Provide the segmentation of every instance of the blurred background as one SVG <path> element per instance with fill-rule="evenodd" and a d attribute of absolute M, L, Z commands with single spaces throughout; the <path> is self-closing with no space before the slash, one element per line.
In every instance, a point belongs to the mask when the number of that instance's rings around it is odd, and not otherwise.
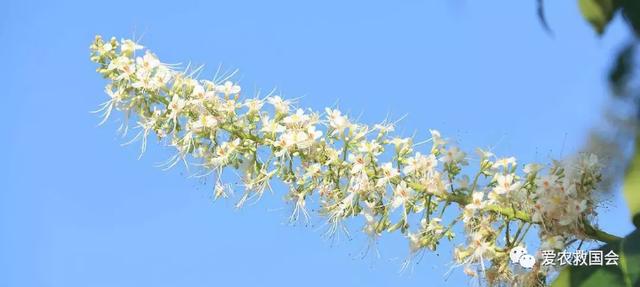
<path fill-rule="evenodd" d="M 321 238 L 323 222 L 316 219 L 313 226 L 291 226 L 286 222 L 292 208 L 281 201 L 285 191 L 277 190 L 255 205 L 236 210 L 232 201 L 212 201 L 212 185 L 193 178 L 181 167 L 164 172 L 154 165 L 172 156 L 171 150 L 155 145 L 138 161 L 139 146 L 121 147 L 117 116 L 100 128 L 96 116 L 89 113 L 107 98 L 102 90 L 106 82 L 96 72 L 87 50 L 95 35 L 137 39 L 167 63 L 206 64 L 202 77 L 212 77 L 219 65 L 240 70 L 238 79 L 246 92 L 279 88 L 287 98 L 299 98 L 298 105 L 318 110 L 335 104 L 365 124 L 406 116 L 396 129 L 400 134 L 428 138 L 428 129 L 437 129 L 472 154 L 474 147 L 491 148 L 498 156 L 517 156 L 520 163 L 541 162 L 562 158 L 594 145 L 593 131 L 605 129 L 613 99 L 607 72 L 633 35 L 620 17 L 614 18 L 603 37 L 598 37 L 572 1 L 548 1 L 544 7 L 549 33 L 540 22 L 535 1 L 466 1 L 458 0 L 386 1 L 187 1 L 174 2 L 90 1 L 8 1 L 0 13 L 1 100 L 0 125 L 5 163 L 0 168 L 0 286 L 467 286 L 468 280 L 459 267 L 452 270 L 452 245 L 445 242 L 436 254 L 427 254 L 410 271 L 399 273 L 402 261 L 408 256 L 408 241 L 397 234 L 382 237 L 378 245 L 380 257 L 371 252 L 363 257 L 368 243 L 358 224 L 350 225 L 354 238 L 330 242 Z M 603 230 L 622 236 L 634 229 L 616 182 L 603 196 L 608 206 L 601 210 L 599 222 Z"/>

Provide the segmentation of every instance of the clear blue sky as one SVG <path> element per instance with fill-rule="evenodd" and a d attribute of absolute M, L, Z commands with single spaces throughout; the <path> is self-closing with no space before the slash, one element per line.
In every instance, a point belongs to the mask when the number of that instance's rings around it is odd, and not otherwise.
<path fill-rule="evenodd" d="M 140 160 L 136 160 L 138 147 L 121 147 L 114 121 L 98 129 L 98 119 L 88 112 L 104 101 L 103 82 L 88 58 L 88 47 L 95 34 L 120 37 L 138 36 L 166 62 L 207 64 L 211 76 L 219 63 L 239 69 L 244 89 L 281 87 L 287 97 L 302 97 L 300 104 L 317 110 L 335 103 L 367 123 L 408 114 L 398 130 L 405 134 L 427 135 L 427 128 L 437 128 L 469 150 L 477 146 L 494 146 L 497 154 L 518 156 L 523 161 L 544 161 L 580 149 L 588 129 L 598 123 L 608 96 L 603 74 L 614 52 L 628 34 L 618 18 L 605 37 L 599 40 L 581 19 L 575 1 L 546 1 L 548 18 L 556 36 L 548 36 L 535 17 L 535 1 L 454 1 L 448 0 L 386 1 L 197 1 L 132 3 L 128 1 L 68 2 L 5 1 L 0 15 L 1 99 L 1 148 L 5 162 L 0 169 L 0 286 L 352 286 L 462 286 L 468 281 L 458 270 L 443 282 L 452 249 L 443 247 L 439 256 L 427 255 L 412 273 L 398 274 L 401 261 L 408 253 L 407 241 L 399 236 L 385 236 L 379 245 L 381 259 L 357 256 L 367 243 L 362 236 L 332 245 L 322 239 L 317 228 L 293 227 L 284 224 L 290 209 L 281 202 L 281 192 L 265 198 L 261 203 L 236 212 L 230 202 L 212 202 L 210 186 L 188 178 L 180 168 L 165 173 L 153 165 L 171 155 L 166 149 L 153 148 Z M 602 227 L 620 235 L 631 230 L 624 203 L 614 196 L 613 207 L 602 212 Z"/>

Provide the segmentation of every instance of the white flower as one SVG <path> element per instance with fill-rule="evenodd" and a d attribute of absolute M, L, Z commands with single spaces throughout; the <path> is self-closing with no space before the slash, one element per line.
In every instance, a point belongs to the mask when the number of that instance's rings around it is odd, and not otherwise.
<path fill-rule="evenodd" d="M 488 151 L 480 148 L 476 148 L 476 155 L 477 153 L 480 157 L 480 160 L 488 160 L 496 155 L 490 151 Z"/>
<path fill-rule="evenodd" d="M 486 204 L 483 200 L 484 198 L 484 193 L 482 192 L 473 192 L 472 195 L 472 199 L 470 203 L 465 206 L 465 209 L 474 210 L 476 210 L 484 208 Z"/>
<path fill-rule="evenodd" d="M 279 96 L 274 96 L 267 98 L 267 102 L 272 105 L 273 105 L 277 114 L 285 114 L 289 112 L 290 101 L 286 100 L 284 100 Z"/>
<path fill-rule="evenodd" d="M 134 82 L 131 86 L 137 89 L 144 89 L 148 91 L 154 91 L 156 87 L 155 83 L 149 75 L 150 74 L 145 74 L 143 70 L 138 70 L 136 73 L 138 80 Z"/>
<path fill-rule="evenodd" d="M 170 110 L 170 114 L 169 117 L 174 120 L 174 125 L 177 125 L 177 119 L 183 108 L 185 107 L 186 103 L 184 100 L 177 95 L 173 95 L 171 102 L 169 103 L 168 108 Z"/>
<path fill-rule="evenodd" d="M 433 143 L 433 149 L 437 149 L 437 148 L 446 144 L 446 140 L 443 139 L 439 131 L 434 129 L 430 129 L 429 131 L 431 135 L 431 139 Z"/>
<path fill-rule="evenodd" d="M 102 55 L 103 55 L 113 50 L 113 46 L 108 42 L 106 44 L 105 42 L 102 46 L 98 47 L 98 48 L 97 52 Z"/>
<path fill-rule="evenodd" d="M 450 185 L 449 183 L 442 180 L 442 174 L 437 171 L 433 171 L 430 175 L 425 178 L 421 183 L 425 184 L 426 190 L 429 194 L 437 194 L 441 195 L 445 193 L 449 187 Z"/>
<path fill-rule="evenodd" d="M 566 208 L 564 213 L 559 219 L 558 223 L 565 226 L 571 224 L 575 222 L 579 219 L 581 214 L 586 210 L 587 204 L 586 200 L 569 200 L 564 207 L 562 206 L 563 209 Z"/>
<path fill-rule="evenodd" d="M 191 97 L 197 99 L 205 99 L 210 97 L 213 96 L 214 92 L 215 91 L 207 91 L 202 85 L 198 84 L 196 84 L 193 88 L 193 90 L 191 94 Z"/>
<path fill-rule="evenodd" d="M 515 183 L 514 180 L 514 175 L 512 174 L 502 175 L 504 174 L 496 174 L 495 178 L 496 180 L 496 185 L 493 190 L 496 194 L 500 195 L 509 193 L 517 190 L 521 187 L 521 183 L 516 181 Z"/>
<path fill-rule="evenodd" d="M 241 87 L 237 85 L 230 81 L 226 81 L 223 85 L 220 85 L 216 86 L 216 91 L 222 93 L 226 95 L 232 95 L 240 93 L 241 89 Z"/>
<path fill-rule="evenodd" d="M 157 87 L 160 87 L 165 85 L 170 81 L 173 76 L 173 72 L 166 67 L 167 66 L 161 65 L 159 66 L 158 66 L 152 80 Z"/>
<path fill-rule="evenodd" d="M 416 152 L 415 156 L 407 159 L 407 164 L 404 168 L 403 171 L 406 175 L 416 173 L 431 172 L 435 168 L 437 164 L 437 160 L 435 155 L 431 154 L 427 156 L 423 155 L 419 152 Z"/>
<path fill-rule="evenodd" d="M 119 73 L 116 78 L 116 80 L 130 79 L 136 72 L 136 67 L 132 60 L 128 57 L 124 56 L 120 56 L 110 62 L 107 69 L 110 70 L 115 70 Z"/>
<path fill-rule="evenodd" d="M 538 189 L 537 188 L 537 193 L 543 193 L 556 187 L 559 178 L 555 175 L 545 175 L 538 177 L 535 181 L 535 183 Z"/>
<path fill-rule="evenodd" d="M 327 160 L 326 164 L 338 164 L 342 162 L 341 155 L 341 154 L 337 149 L 329 147 L 323 147 Z"/>
<path fill-rule="evenodd" d="M 400 206 L 405 204 L 409 199 L 411 195 L 411 190 L 407 185 L 405 181 L 402 181 L 394 188 L 393 193 L 393 197 L 391 203 L 391 209 L 394 210 Z"/>
<path fill-rule="evenodd" d="M 215 129 L 218 125 L 218 121 L 215 117 L 211 115 L 206 115 L 208 116 L 201 116 L 198 120 L 190 122 L 190 129 L 196 132 L 201 132 L 207 129 Z"/>
<path fill-rule="evenodd" d="M 122 101 L 125 98 L 126 94 L 120 89 L 116 89 L 114 90 L 111 86 L 107 86 L 105 89 L 105 91 L 109 96 L 110 97 L 112 102 L 114 103 L 118 103 Z"/>
<path fill-rule="evenodd" d="M 315 163 L 310 165 L 305 168 L 305 173 L 303 176 L 304 179 L 313 178 L 317 177 L 321 175 L 321 166 L 319 163 Z"/>
<path fill-rule="evenodd" d="M 216 155 L 223 157 L 229 156 L 230 155 L 236 151 L 240 144 L 240 140 L 241 139 L 237 138 L 232 141 L 222 143 L 216 150 Z"/>
<path fill-rule="evenodd" d="M 282 157 L 286 155 L 292 151 L 295 146 L 295 144 L 292 133 L 290 132 L 284 132 L 278 139 L 278 140 L 273 143 L 274 148 L 275 147 L 280 149 L 273 154 L 277 157 Z"/>
<path fill-rule="evenodd" d="M 235 116 L 235 113 L 236 109 L 240 107 L 238 102 L 232 99 L 228 99 L 228 100 L 222 102 L 220 106 L 218 107 L 220 112 L 221 112 L 228 115 L 229 116 Z"/>
<path fill-rule="evenodd" d="M 295 113 L 288 116 L 283 119 L 282 122 L 283 123 L 289 127 L 298 127 L 303 125 L 309 121 L 310 117 L 304 113 L 305 112 L 301 109 L 297 109 Z"/>
<path fill-rule="evenodd" d="M 382 164 L 380 168 L 382 176 L 377 180 L 376 185 L 377 187 L 381 187 L 387 184 L 392 179 L 399 175 L 399 173 L 397 169 L 393 167 L 392 163 L 391 162 L 387 162 L 383 164 Z"/>
<path fill-rule="evenodd" d="M 410 252 L 413 253 L 417 252 L 418 251 L 422 248 L 422 244 L 420 242 L 420 238 L 419 234 L 409 232 L 407 236 L 409 238 L 409 242 Z"/>
<path fill-rule="evenodd" d="M 136 59 L 136 63 L 140 69 L 142 69 L 146 71 L 150 71 L 154 68 L 158 67 L 160 64 L 160 62 L 157 57 L 156 57 L 152 54 L 148 52 L 142 57 L 137 57 Z"/>
<path fill-rule="evenodd" d="M 305 146 L 306 141 L 310 138 L 309 137 L 307 133 L 303 131 L 290 131 L 284 134 L 284 135 L 287 139 L 291 146 L 296 146 L 300 147 L 301 146 Z"/>
<path fill-rule="evenodd" d="M 258 99 L 248 99 L 246 100 L 245 101 L 244 106 L 248 108 L 248 113 L 250 114 L 259 112 L 262 107 L 264 103 L 262 100 Z"/>
<path fill-rule="evenodd" d="M 350 179 L 348 189 L 349 192 L 354 193 L 359 193 L 364 192 L 370 189 L 371 187 L 371 183 L 370 183 L 368 175 L 364 172 L 360 172 L 358 173 L 354 173 Z"/>
<path fill-rule="evenodd" d="M 110 62 L 107 68 L 109 71 L 114 70 L 122 71 L 126 68 L 127 68 L 131 67 L 132 69 L 131 70 L 135 71 L 135 67 L 130 66 L 134 63 L 133 62 L 130 57 L 124 56 L 118 56 Z"/>
<path fill-rule="evenodd" d="M 144 47 L 131 40 L 127 39 L 122 39 L 121 42 L 121 46 L 120 48 L 123 54 L 131 54 L 135 52 L 135 51 L 143 48 Z"/>
<path fill-rule="evenodd" d="M 283 132 L 287 129 L 274 120 L 269 119 L 269 117 L 265 117 L 261 119 L 262 123 L 261 131 L 268 134 L 281 133 Z"/>
<path fill-rule="evenodd" d="M 468 189 L 469 187 L 469 183 L 470 179 L 468 175 L 463 175 L 459 177 L 455 180 L 455 181 L 459 188 L 464 189 Z"/>
<path fill-rule="evenodd" d="M 376 130 L 379 130 L 379 133 L 384 134 L 394 131 L 394 125 L 389 123 L 383 123 L 379 124 L 375 124 L 373 128 Z"/>
<path fill-rule="evenodd" d="M 493 168 L 496 169 L 500 167 L 504 167 L 507 168 L 512 167 L 516 165 L 516 159 L 513 157 L 509 157 L 507 158 L 503 158 L 496 160 L 494 164 L 493 163 Z"/>
<path fill-rule="evenodd" d="M 541 214 L 538 215 L 546 217 L 550 219 L 559 220 L 563 220 L 564 224 L 563 225 L 569 224 L 574 218 L 574 216 L 570 214 L 567 216 L 565 209 L 572 211 L 568 209 L 567 197 L 559 190 L 555 190 L 554 192 L 550 192 L 539 197 L 535 204 L 535 207 L 540 210 Z"/>
<path fill-rule="evenodd" d="M 306 131 L 306 132 L 308 136 L 308 141 L 305 146 L 305 148 L 308 147 L 312 146 L 316 140 L 320 138 L 322 135 L 322 131 L 316 129 L 315 126 L 309 126 Z"/>
<path fill-rule="evenodd" d="M 525 173 L 529 174 L 536 173 L 542 169 L 542 167 L 540 164 L 534 163 L 529 163 L 531 164 L 526 164 L 523 170 Z"/>
<path fill-rule="evenodd" d="M 378 142 L 374 141 L 363 141 L 359 146 L 358 151 L 364 153 L 368 153 L 378 156 L 383 149 L 381 145 Z"/>
<path fill-rule="evenodd" d="M 361 213 L 365 219 L 365 225 L 363 229 L 366 234 L 370 236 L 376 236 L 378 235 L 376 231 L 376 220 L 374 212 L 375 202 L 371 202 L 365 201 L 365 207 L 362 211 Z"/>
<path fill-rule="evenodd" d="M 465 158 L 465 153 L 461 151 L 458 147 L 452 147 L 447 150 L 446 151 L 441 159 L 443 162 L 452 164 L 461 163 L 466 163 Z"/>
<path fill-rule="evenodd" d="M 471 245 L 473 252 L 471 256 L 474 260 L 488 260 L 492 258 L 495 254 L 495 249 L 493 243 L 485 240 L 479 232 L 475 232 L 470 235 L 471 241 Z"/>
<path fill-rule="evenodd" d="M 397 152 L 406 152 L 408 151 L 411 144 L 412 140 L 411 138 L 403 138 L 395 137 L 388 142 L 394 146 Z"/>
<path fill-rule="evenodd" d="M 356 174 L 360 173 L 364 171 L 369 161 L 368 161 L 367 157 L 363 154 L 359 154 L 355 155 L 353 154 L 349 154 L 348 159 L 352 164 L 351 171 L 352 174 Z"/>
<path fill-rule="evenodd" d="M 203 85 L 208 90 L 212 91 L 216 91 L 217 84 L 212 81 L 208 80 L 201 80 L 201 81 Z"/>
<path fill-rule="evenodd" d="M 172 99 L 168 106 L 169 109 L 176 112 L 180 112 L 184 107 L 185 105 L 185 101 L 177 95 L 173 95 Z"/>
<path fill-rule="evenodd" d="M 274 145 L 283 149 L 277 156 L 282 156 L 284 152 L 291 152 L 294 148 L 303 149 L 311 147 L 318 138 L 321 137 L 322 133 L 321 131 L 316 130 L 314 126 L 310 126 L 305 130 L 289 130 L 285 132 L 281 135 L 279 139 Z"/>
<path fill-rule="evenodd" d="M 327 120 L 329 121 L 329 125 L 333 130 L 331 135 L 334 136 L 342 133 L 347 129 L 351 127 L 351 124 L 346 116 L 343 116 L 339 110 L 335 109 L 326 108 L 325 110 L 327 114 Z"/>

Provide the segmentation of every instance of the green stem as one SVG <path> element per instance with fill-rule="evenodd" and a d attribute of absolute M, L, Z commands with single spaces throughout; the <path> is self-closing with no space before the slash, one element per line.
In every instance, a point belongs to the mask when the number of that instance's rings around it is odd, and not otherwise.
<path fill-rule="evenodd" d="M 532 224 L 538 224 L 532 221 L 530 214 L 524 211 L 511 208 L 506 208 L 495 205 L 487 205 L 485 210 L 500 214 L 511 220 L 515 219 Z M 621 238 L 606 232 L 595 227 L 584 221 L 583 226 L 584 235 L 588 238 L 606 243 L 612 243 L 619 242 Z M 461 194 L 436 194 L 435 196 L 445 201 L 454 202 L 463 207 L 470 203 L 469 197 Z M 426 191 L 425 187 L 418 183 L 412 182 L 408 185 L 413 189 L 420 192 Z"/>

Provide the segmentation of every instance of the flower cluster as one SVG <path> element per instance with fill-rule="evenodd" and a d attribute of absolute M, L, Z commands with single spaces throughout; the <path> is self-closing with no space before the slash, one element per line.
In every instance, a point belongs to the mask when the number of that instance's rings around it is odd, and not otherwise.
<path fill-rule="evenodd" d="M 455 260 L 469 275 L 481 277 L 492 283 L 520 281 L 508 265 L 508 251 L 524 243 L 525 236 L 532 226 L 538 231 L 544 248 L 562 249 L 574 239 L 592 239 L 604 241 L 591 225 L 595 215 L 592 193 L 600 179 L 596 156 L 587 155 L 576 161 L 556 162 L 543 173 L 541 165 L 529 164 L 520 169 L 515 158 L 499 158 L 488 151 L 478 150 L 479 165 L 470 176 L 462 173 L 470 157 L 435 131 L 430 129 L 430 149 L 420 150 L 414 139 L 393 136 L 394 124 L 386 121 L 372 126 L 357 123 L 337 109 L 327 108 L 321 113 L 294 107 L 294 103 L 273 93 L 264 96 L 240 97 L 243 90 L 226 75 L 219 75 L 210 80 L 200 80 L 193 76 L 195 71 L 177 71 L 175 66 L 164 64 L 153 54 L 131 40 L 104 40 L 98 35 L 91 47 L 91 60 L 98 64 L 98 72 L 110 81 L 105 88 L 110 99 L 100 107 L 106 121 L 113 110 L 121 111 L 129 119 L 135 119 L 139 133 L 132 140 L 141 140 L 144 153 L 148 136 L 152 134 L 175 149 L 176 153 L 167 164 L 167 169 L 181 162 L 199 168 L 201 176 L 212 175 L 216 180 L 213 190 L 216 198 L 227 197 L 234 188 L 221 182 L 221 174 L 227 170 L 236 170 L 242 180 L 244 192 L 236 204 L 240 208 L 247 200 L 260 198 L 276 178 L 288 186 L 286 198 L 294 208 L 290 220 L 309 220 L 308 203 L 317 202 L 320 215 L 326 217 L 329 236 L 347 229 L 342 225 L 346 219 L 358 216 L 364 218 L 363 231 L 373 239 L 387 232 L 399 231 L 408 238 L 412 256 L 426 250 L 435 250 L 442 240 L 453 240 L 456 223 L 463 225 L 466 241 L 455 248 Z M 443 217 L 447 208 L 455 208 L 459 214 L 448 222 Z M 535 279 L 548 271 L 537 267 Z"/>

